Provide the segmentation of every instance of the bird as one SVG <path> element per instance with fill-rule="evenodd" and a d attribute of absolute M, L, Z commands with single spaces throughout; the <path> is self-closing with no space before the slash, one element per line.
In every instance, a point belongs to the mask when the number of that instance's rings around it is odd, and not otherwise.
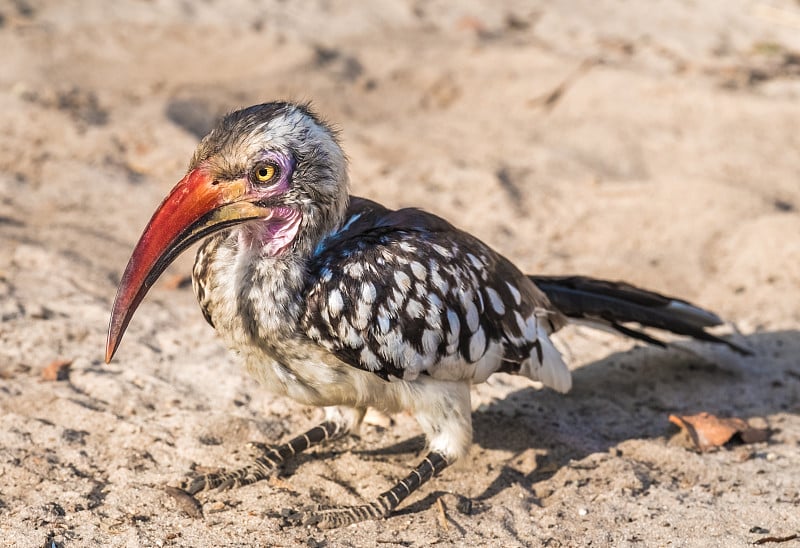
<path fill-rule="evenodd" d="M 350 195 L 347 160 L 337 131 L 307 104 L 281 101 L 255 105 L 227 114 L 198 145 L 186 173 L 155 211 L 136 245 L 121 279 L 110 317 L 105 360 L 110 362 L 138 305 L 169 264 L 190 245 L 200 241 L 192 273 L 192 285 L 203 315 L 228 347 L 239 356 L 246 370 L 270 392 L 325 411 L 322 423 L 278 446 L 265 446 L 262 453 L 242 468 L 186 478 L 180 485 L 189 494 L 248 485 L 268 477 L 275 469 L 310 447 L 356 433 L 369 407 L 386 413 L 411 412 L 427 438 L 426 456 L 403 478 L 370 502 L 352 506 L 313 506 L 286 514 L 291 524 L 331 528 L 387 517 L 414 491 L 467 453 L 472 441 L 470 388 L 496 374 L 523 375 L 561 393 L 571 389 L 571 372 L 550 337 L 570 321 L 584 322 L 662 347 L 666 343 L 643 328 L 654 328 L 726 346 L 744 355 L 750 350 L 706 330 L 723 322 L 717 315 L 687 301 L 626 284 L 581 276 L 524 275 L 513 263 L 480 240 L 436 215 L 415 208 L 389 209 L 374 201 Z"/>

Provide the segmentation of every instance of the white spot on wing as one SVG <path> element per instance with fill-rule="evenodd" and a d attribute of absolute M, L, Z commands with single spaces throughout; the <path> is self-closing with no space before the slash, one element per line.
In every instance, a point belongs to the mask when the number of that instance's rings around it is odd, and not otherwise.
<path fill-rule="evenodd" d="M 410 267 L 414 275 L 418 280 L 422 281 L 426 279 L 427 273 L 425 268 L 422 264 L 417 261 L 413 261 L 410 263 Z"/>
<path fill-rule="evenodd" d="M 484 353 L 486 348 L 486 339 L 483 329 L 478 329 L 472 336 L 470 340 L 469 351 L 469 359 L 473 362 L 478 361 Z"/>
<path fill-rule="evenodd" d="M 339 332 L 340 339 L 348 346 L 352 348 L 358 348 L 362 346 L 364 342 L 358 331 L 351 326 L 348 322 L 343 319 L 340 323 Z"/>
<path fill-rule="evenodd" d="M 360 355 L 360 359 L 361 363 L 367 367 L 370 371 L 374 371 L 380 368 L 381 364 L 376 356 L 369 348 L 365 346 L 362 350 Z"/>
<path fill-rule="evenodd" d="M 393 288 L 391 293 L 391 297 L 387 300 L 387 304 L 393 312 L 397 311 L 401 306 L 404 301 L 404 295 L 397 288 Z"/>
<path fill-rule="evenodd" d="M 498 315 L 502 315 L 505 311 L 505 307 L 501 297 L 496 290 L 491 287 L 486 288 L 486 292 L 489 298 L 492 307 Z"/>
<path fill-rule="evenodd" d="M 362 285 L 361 292 L 361 298 L 365 303 L 370 304 L 374 302 L 376 297 L 376 288 L 371 282 L 367 282 Z"/>
<path fill-rule="evenodd" d="M 427 311 L 425 317 L 427 323 L 429 327 L 437 329 L 441 327 L 441 316 L 443 305 L 442 301 L 435 293 L 431 292 L 426 295 L 425 301 L 427 304 Z"/>
<path fill-rule="evenodd" d="M 448 340 L 448 344 L 451 345 L 457 343 L 459 337 L 460 331 L 460 323 L 459 318 L 456 312 L 451 309 L 447 309 L 447 316 L 449 327 Z"/>
<path fill-rule="evenodd" d="M 465 301 L 465 311 L 467 326 L 469 329 L 470 333 L 475 333 L 478 328 L 479 324 L 479 315 L 478 310 L 474 302 L 470 301 Z"/>
<path fill-rule="evenodd" d="M 387 313 L 385 309 L 381 308 L 377 319 L 380 330 L 384 334 L 388 332 L 390 327 L 390 320 Z"/>
<path fill-rule="evenodd" d="M 441 341 L 441 337 L 439 332 L 437 331 L 427 329 L 423 331 L 422 340 L 422 344 L 423 350 L 427 355 L 431 355 L 435 353 Z"/>
<path fill-rule="evenodd" d="M 340 314 L 342 310 L 344 305 L 341 293 L 338 289 L 334 289 L 329 293 L 328 300 L 328 305 L 330 312 L 330 316 L 336 317 Z"/>
<path fill-rule="evenodd" d="M 406 311 L 408 315 L 412 318 L 419 318 L 423 317 L 424 313 L 424 308 L 420 302 L 414 299 L 410 299 L 406 307 Z"/>
<path fill-rule="evenodd" d="M 362 300 L 359 300 L 356 310 L 356 314 L 352 321 L 353 324 L 357 329 L 362 330 L 366 329 L 372 316 L 372 312 L 371 305 Z"/>
<path fill-rule="evenodd" d="M 513 285 L 509 282 L 505 282 L 510 291 L 514 300 L 515 303 L 518 307 L 521 303 L 521 295 L 518 289 Z"/>
<path fill-rule="evenodd" d="M 430 261 L 431 281 L 432 285 L 438 289 L 442 294 L 446 294 L 449 289 L 449 285 L 444 281 L 439 272 L 438 266 L 433 259 Z"/>
<path fill-rule="evenodd" d="M 451 256 L 453 256 L 451 252 L 442 246 L 438 244 L 433 244 L 433 248 L 437 253 L 443 257 L 448 259 L 453 257 Z"/>
<path fill-rule="evenodd" d="M 410 288 L 411 282 L 409 276 L 404 272 L 399 270 L 395 272 L 394 277 L 395 282 L 404 295 Z"/>
<path fill-rule="evenodd" d="M 384 339 L 384 343 L 380 348 L 379 352 L 383 358 L 396 363 L 402 363 L 403 352 L 405 345 L 405 341 L 397 329 L 388 332 Z"/>
<path fill-rule="evenodd" d="M 485 266 L 476 256 L 471 253 L 467 253 L 467 257 L 472 264 L 475 268 L 480 270 L 481 269 Z"/>
<path fill-rule="evenodd" d="M 358 262 L 353 262 L 346 265 L 345 269 L 345 273 L 351 277 L 359 279 L 363 274 L 364 270 L 362 264 Z"/>

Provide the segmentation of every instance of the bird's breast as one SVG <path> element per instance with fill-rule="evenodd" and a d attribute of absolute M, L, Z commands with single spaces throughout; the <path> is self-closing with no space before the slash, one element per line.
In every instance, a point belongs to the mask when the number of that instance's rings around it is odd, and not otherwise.
<path fill-rule="evenodd" d="M 290 342 L 299 337 L 298 320 L 300 315 L 305 274 L 303 264 L 295 260 L 283 260 L 260 253 L 252 247 L 240 245 L 240 239 L 235 229 L 228 233 L 208 240 L 198 251 L 193 272 L 193 287 L 204 315 L 229 347 L 241 354 L 257 351 L 280 361 L 293 351 Z"/>

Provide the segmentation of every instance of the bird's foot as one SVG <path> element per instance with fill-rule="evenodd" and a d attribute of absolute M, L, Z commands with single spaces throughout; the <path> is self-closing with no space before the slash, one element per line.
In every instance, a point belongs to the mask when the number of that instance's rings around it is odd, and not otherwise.
<path fill-rule="evenodd" d="M 180 484 L 180 488 L 192 495 L 202 491 L 215 489 L 222 491 L 248 485 L 269 478 L 274 472 L 282 460 L 275 459 L 277 454 L 274 446 L 253 442 L 248 445 L 256 451 L 257 455 L 250 464 L 231 471 L 223 471 L 201 475 L 186 479 Z"/>
<path fill-rule="evenodd" d="M 437 473 L 448 466 L 448 460 L 444 455 L 433 450 L 425 458 L 410 474 L 396 484 L 392 488 L 378 496 L 376 500 L 367 504 L 352 506 L 322 507 L 318 506 L 295 511 L 290 509 L 282 511 L 282 516 L 287 524 L 296 526 L 301 525 L 313 525 L 320 529 L 329 529 L 341 527 L 363 521 L 379 519 L 389 516 L 396 507 L 408 496 Z"/>
<path fill-rule="evenodd" d="M 322 506 L 318 505 L 308 506 L 298 510 L 284 509 L 281 514 L 286 524 L 293 526 L 315 526 L 320 529 L 332 529 L 346 526 L 363 521 L 380 519 L 386 517 L 391 513 L 391 509 L 378 501 L 369 504 L 350 506 Z"/>
<path fill-rule="evenodd" d="M 257 452 L 251 463 L 236 470 L 207 474 L 188 479 L 181 483 L 181 489 L 192 495 L 201 491 L 213 489 L 224 490 L 251 484 L 261 480 L 269 478 L 276 468 L 305 450 L 326 441 L 336 439 L 349 432 L 349 427 L 337 422 L 326 421 L 315 427 L 283 444 L 276 446 L 260 443 L 252 442 L 248 445 Z"/>
<path fill-rule="evenodd" d="M 204 491 L 215 489 L 222 491 L 243 486 L 248 485 L 269 477 L 271 471 L 265 471 L 257 468 L 251 465 L 231 471 L 225 471 L 214 473 L 206 474 L 184 480 L 179 487 L 191 495 Z"/>

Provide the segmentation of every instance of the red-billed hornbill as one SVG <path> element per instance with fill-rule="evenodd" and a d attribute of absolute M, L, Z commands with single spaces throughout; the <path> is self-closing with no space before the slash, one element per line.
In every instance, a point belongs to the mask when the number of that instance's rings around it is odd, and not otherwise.
<path fill-rule="evenodd" d="M 390 413 L 406 410 L 413 413 L 427 437 L 429 453 L 409 475 L 367 505 L 316 510 L 293 516 L 299 521 L 329 528 L 389 515 L 414 490 L 467 452 L 472 437 L 470 387 L 497 372 L 523 375 L 563 393 L 571 388 L 571 374 L 549 337 L 571 318 L 591 320 L 653 344 L 661 342 L 629 325 L 634 323 L 743 349 L 704 330 L 721 322 L 717 316 L 690 303 L 619 283 L 577 277 L 524 276 L 512 263 L 475 238 L 438 217 L 416 209 L 389 210 L 372 201 L 348 195 L 347 161 L 333 131 L 305 106 L 280 102 L 257 105 L 230 114 L 201 142 L 184 177 L 164 200 L 145 229 L 123 274 L 110 321 L 105 361 L 110 361 L 139 302 L 170 262 L 186 247 L 205 237 L 194 264 L 193 286 L 205 318 L 243 359 L 247 370 L 269 390 L 308 405 L 326 407 L 325 422 L 284 444 L 267 450 L 253 464 L 232 472 L 203 475 L 183 484 L 191 495 L 208 488 L 240 486 L 263 479 L 277 466 L 310 446 L 356 431 L 368 406 Z"/>

